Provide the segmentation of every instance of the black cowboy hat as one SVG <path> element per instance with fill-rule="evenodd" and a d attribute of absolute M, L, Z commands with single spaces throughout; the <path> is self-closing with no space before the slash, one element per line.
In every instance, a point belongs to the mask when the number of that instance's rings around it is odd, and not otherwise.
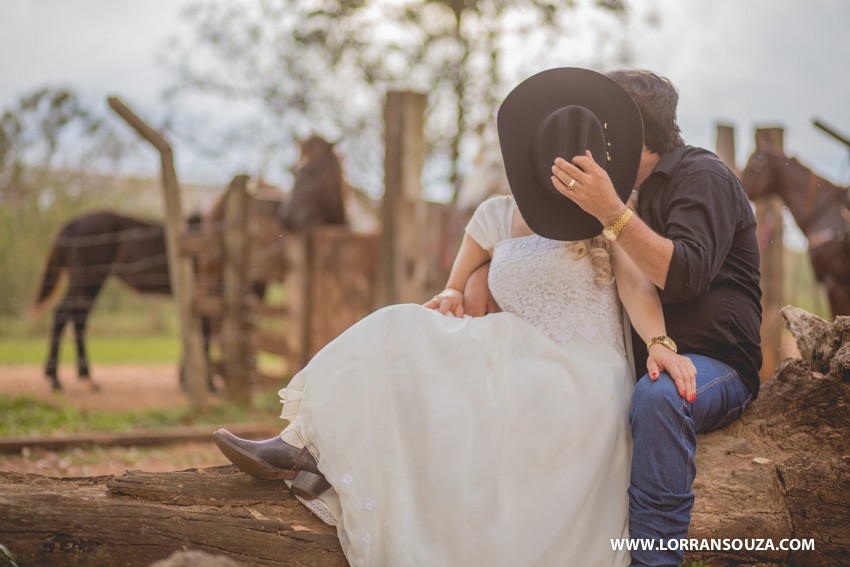
<path fill-rule="evenodd" d="M 589 150 L 598 164 L 607 171 L 620 198 L 625 202 L 631 193 L 637 175 L 643 144 L 643 125 L 639 109 L 629 94 L 614 81 L 600 73 L 580 68 L 557 68 L 544 71 L 528 78 L 511 91 L 498 111 L 497 124 L 501 150 L 510 186 L 520 212 L 531 230 L 541 236 L 556 240 L 580 240 L 599 235 L 603 227 L 597 220 L 555 189 L 551 180 L 551 168 L 557 156 L 568 160 Z"/>

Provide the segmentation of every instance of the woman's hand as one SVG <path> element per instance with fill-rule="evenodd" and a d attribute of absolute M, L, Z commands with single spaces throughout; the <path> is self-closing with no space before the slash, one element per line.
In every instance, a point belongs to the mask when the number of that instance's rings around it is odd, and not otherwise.
<path fill-rule="evenodd" d="M 681 396 L 690 403 L 696 399 L 696 384 L 695 379 L 697 371 L 692 361 L 688 358 L 673 352 L 662 344 L 653 344 L 649 349 L 649 354 L 647 362 L 647 369 L 651 380 L 656 380 L 662 371 L 666 371 L 672 378 Z"/>
<path fill-rule="evenodd" d="M 444 315 L 448 313 L 455 317 L 462 317 L 464 313 L 463 306 L 463 293 L 456 289 L 451 288 L 447 288 L 422 305 L 425 307 L 436 310 Z"/>

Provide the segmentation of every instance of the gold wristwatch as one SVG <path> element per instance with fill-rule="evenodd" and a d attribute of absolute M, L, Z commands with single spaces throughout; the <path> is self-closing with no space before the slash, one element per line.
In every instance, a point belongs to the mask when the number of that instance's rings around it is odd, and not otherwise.
<path fill-rule="evenodd" d="M 621 216 L 613 225 L 605 227 L 602 232 L 603 237 L 610 241 L 615 241 L 624 227 L 635 213 L 631 208 L 627 207 L 626 211 Z"/>
<path fill-rule="evenodd" d="M 675 353 L 679 352 L 678 351 L 676 343 L 668 336 L 658 336 L 650 339 L 647 343 L 647 349 L 649 349 L 652 345 L 657 344 L 661 344 Z"/>

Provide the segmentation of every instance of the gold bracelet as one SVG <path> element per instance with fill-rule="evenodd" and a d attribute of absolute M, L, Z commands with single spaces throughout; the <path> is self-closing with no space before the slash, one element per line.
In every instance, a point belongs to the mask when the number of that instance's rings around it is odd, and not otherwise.
<path fill-rule="evenodd" d="M 664 346 L 676 354 L 678 351 L 676 343 L 669 336 L 663 335 L 662 336 L 652 337 L 647 343 L 647 349 L 656 344 L 660 344 Z"/>

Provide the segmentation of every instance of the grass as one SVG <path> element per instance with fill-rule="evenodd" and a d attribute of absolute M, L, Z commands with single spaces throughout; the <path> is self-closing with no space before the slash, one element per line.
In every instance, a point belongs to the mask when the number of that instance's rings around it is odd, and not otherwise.
<path fill-rule="evenodd" d="M 161 364 L 176 363 L 180 357 L 180 342 L 177 337 L 161 336 L 119 337 L 90 337 L 87 341 L 87 349 L 90 362 L 96 363 Z M 43 364 L 47 357 L 48 347 L 48 337 L 8 337 L 0 338 L 0 364 Z M 75 347 L 72 338 L 64 335 L 60 348 L 60 362 L 76 362 Z"/>
<path fill-rule="evenodd" d="M 68 404 L 42 401 L 30 396 L 23 395 L 0 399 L 0 436 L 25 436 L 95 432 L 125 432 L 140 429 L 158 429 L 181 426 L 204 425 L 216 426 L 225 423 L 240 423 L 255 422 L 266 417 L 273 418 L 279 413 L 279 400 L 275 391 L 270 390 L 256 394 L 251 408 L 225 402 L 212 406 L 201 413 L 187 407 L 161 408 L 122 411 L 82 410 Z"/>

